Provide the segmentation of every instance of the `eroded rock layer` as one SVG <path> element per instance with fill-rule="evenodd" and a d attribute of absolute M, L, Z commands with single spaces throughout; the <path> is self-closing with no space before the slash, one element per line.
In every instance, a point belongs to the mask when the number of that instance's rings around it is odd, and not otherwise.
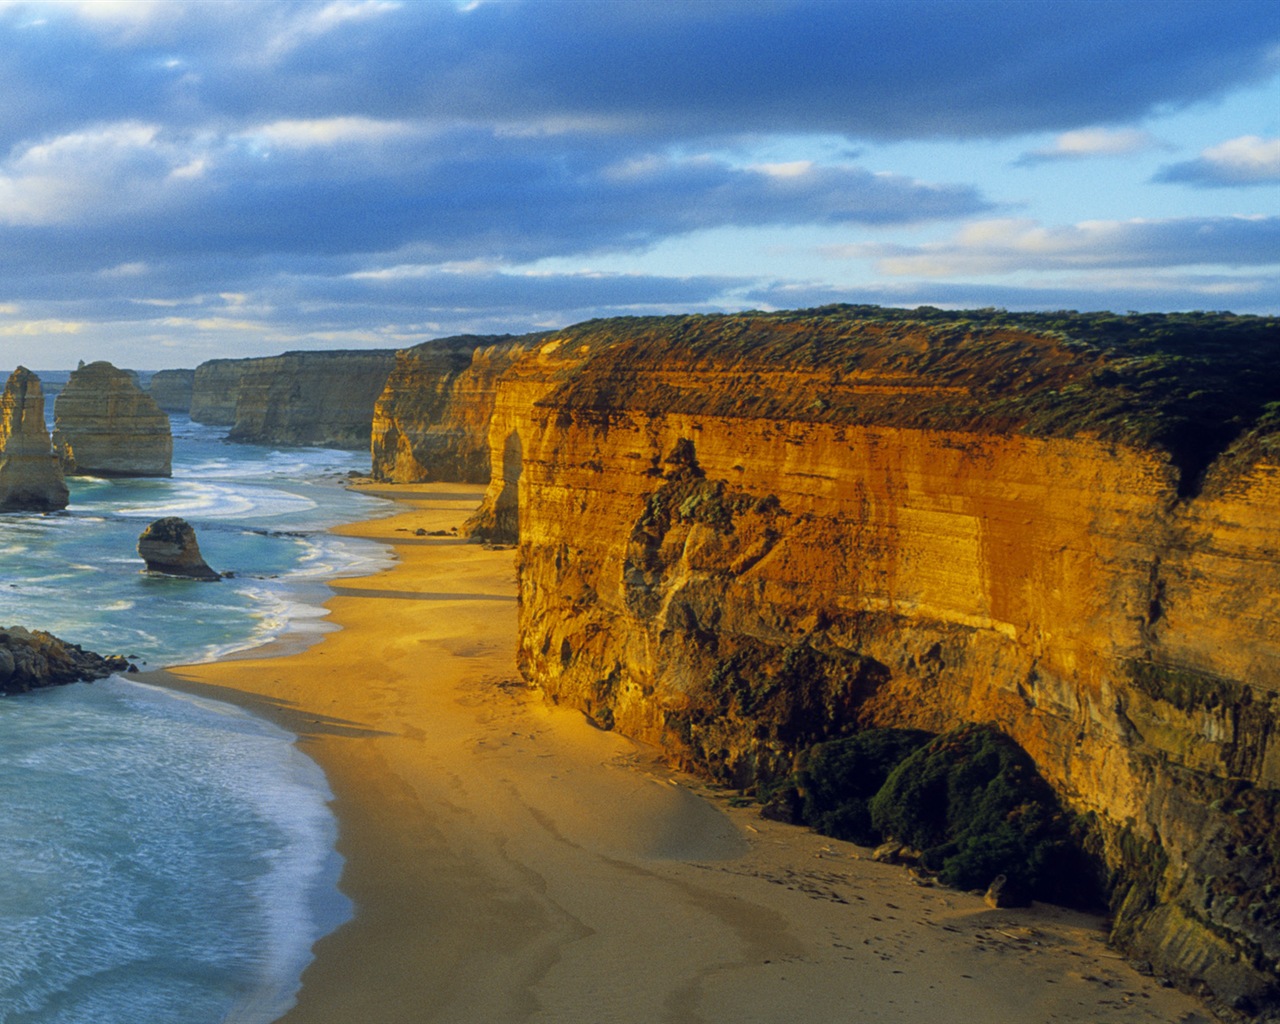
<path fill-rule="evenodd" d="M 189 413 L 191 408 L 195 371 L 191 369 L 158 370 L 151 377 L 148 383 L 148 392 L 162 410 L 169 412 Z"/>
<path fill-rule="evenodd" d="M 462 336 L 429 342 L 398 353 L 394 367 L 375 406 L 372 427 L 372 475 L 377 479 L 405 483 L 441 480 L 482 484 L 490 479 L 489 427 L 494 407 L 498 380 L 525 349 L 511 337 Z"/>
<path fill-rule="evenodd" d="M 62 470 L 53 453 L 50 435 L 45 420 L 43 391 L 38 377 L 24 367 L 18 367 L 10 376 L 0 397 L 0 511 L 53 511 L 67 507 L 69 495 Z"/>
<path fill-rule="evenodd" d="M 369 444 L 374 406 L 396 361 L 393 350 L 293 352 L 271 357 L 206 362 L 196 367 L 190 417 L 201 423 L 230 426 L 228 437 L 234 441 L 288 445 L 315 445 L 345 448 L 363 448 Z"/>
<path fill-rule="evenodd" d="M 66 473 L 73 475 L 128 476 L 170 476 L 172 460 L 172 437 L 168 418 L 151 396 L 139 387 L 133 375 L 103 360 L 78 367 L 73 373 L 55 401 L 55 421 L 53 443 Z"/>
<path fill-rule="evenodd" d="M 664 746 L 674 760 L 745 787 L 781 775 L 806 746 L 868 726 L 910 726 L 940 732 L 965 722 L 992 722 L 1016 740 L 1084 822 L 1113 875 L 1116 940 L 1166 974 L 1246 1011 L 1280 1006 L 1275 982 L 1280 956 L 1280 855 L 1280 741 L 1274 741 L 1280 697 L 1280 425 L 1277 321 L 1228 317 L 1044 318 L 838 308 L 789 314 L 604 321 L 570 329 L 533 347 L 499 384 L 490 430 L 494 476 L 480 520 L 519 525 L 520 666 L 530 681 L 604 725 Z"/>

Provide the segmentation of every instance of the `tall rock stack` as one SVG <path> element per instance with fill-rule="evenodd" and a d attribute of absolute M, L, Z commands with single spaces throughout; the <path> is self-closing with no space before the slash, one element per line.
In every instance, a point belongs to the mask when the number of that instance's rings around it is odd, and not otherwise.
<path fill-rule="evenodd" d="M 66 472 L 71 475 L 144 476 L 164 477 L 171 475 L 172 439 L 168 418 L 152 397 L 140 388 L 132 375 L 103 360 L 78 367 L 55 402 L 55 422 L 53 442 Z"/>
<path fill-rule="evenodd" d="M 10 376 L 0 400 L 0 511 L 50 511 L 65 508 L 70 498 L 60 466 L 52 453 L 50 436 L 45 423 L 43 391 L 38 376 L 23 367 L 18 367 Z"/>

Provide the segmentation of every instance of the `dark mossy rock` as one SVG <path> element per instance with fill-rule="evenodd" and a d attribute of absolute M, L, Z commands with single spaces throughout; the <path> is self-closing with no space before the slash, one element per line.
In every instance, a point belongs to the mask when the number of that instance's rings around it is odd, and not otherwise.
<path fill-rule="evenodd" d="M 822 834 L 868 846 L 878 846 L 884 835 L 873 826 L 869 803 L 901 761 L 933 738 L 933 734 L 913 729 L 870 729 L 852 736 L 818 744 L 807 751 L 795 776 L 796 785 L 801 795 L 801 820 Z"/>
<path fill-rule="evenodd" d="M 958 888 L 986 890 L 996 876 L 1006 875 L 1005 886 L 1028 897 L 1075 906 L 1098 906 L 1101 902 L 1100 871 L 1084 853 L 1073 831 L 1074 819 L 1065 812 L 1025 751 L 992 725 L 968 725 L 939 736 L 902 760 L 870 803 L 872 823 L 878 831 L 921 850 L 923 866 L 938 873 L 941 882 Z"/>
<path fill-rule="evenodd" d="M 102 656 L 42 631 L 12 626 L 0 629 L 0 694 L 22 693 L 49 686 L 102 678 L 117 672 L 130 671 L 132 667 L 126 658 L 118 655 Z"/>

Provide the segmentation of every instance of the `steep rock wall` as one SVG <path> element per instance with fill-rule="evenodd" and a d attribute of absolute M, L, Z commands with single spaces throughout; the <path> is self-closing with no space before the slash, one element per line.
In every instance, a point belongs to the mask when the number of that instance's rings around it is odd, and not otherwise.
<path fill-rule="evenodd" d="M 395 364 L 374 407 L 371 444 L 372 475 L 377 479 L 400 483 L 440 480 L 486 484 L 490 478 L 489 428 L 499 379 L 524 350 L 524 340 L 503 336 L 461 336 L 433 341 L 397 353 Z"/>
<path fill-rule="evenodd" d="M 193 369 L 172 369 L 158 371 L 152 375 L 148 385 L 148 392 L 162 410 L 169 412 L 189 413 L 191 409 L 195 374 Z"/>
<path fill-rule="evenodd" d="M 228 435 L 233 441 L 293 445 L 314 445 L 358 449 L 369 445 L 374 406 L 396 361 L 394 350 L 298 352 L 247 361 L 239 380 L 234 422 Z"/>
<path fill-rule="evenodd" d="M 521 671 L 551 696 L 631 735 L 665 746 L 672 759 L 744 786 L 782 774 L 807 745 L 867 726 L 906 725 L 941 731 L 967 721 L 993 721 L 1025 747 L 1065 800 L 1085 818 L 1114 879 L 1115 939 L 1185 985 L 1201 985 L 1242 1010 L 1280 1007 L 1274 980 L 1280 958 L 1280 847 L 1273 821 L 1280 804 L 1280 750 L 1272 740 L 1280 707 L 1280 462 L 1262 442 L 1228 448 L 1280 389 L 1273 375 L 1234 387 L 1230 340 L 1211 364 L 1163 351 L 1141 354 L 1010 331 L 864 323 L 845 315 L 583 325 L 533 349 L 500 384 L 490 438 L 495 473 L 480 520 L 519 523 Z M 1218 407 L 1245 413 L 1224 427 Z"/>
<path fill-rule="evenodd" d="M 111 476 L 167 476 L 171 475 L 172 439 L 168 417 L 157 405 L 153 398 L 139 387 L 133 375 L 103 360 L 78 367 L 72 373 L 54 403 L 55 421 L 53 443 L 66 473 Z"/>
<path fill-rule="evenodd" d="M 0 511 L 53 511 L 67 507 L 69 496 L 62 470 L 53 452 L 44 412 L 44 397 L 39 378 L 24 367 L 18 367 L 10 376 L 0 397 Z"/>
<path fill-rule="evenodd" d="M 241 379 L 254 361 L 250 359 L 217 359 L 201 363 L 194 371 L 189 415 L 194 421 L 215 426 L 230 426 L 234 424 Z"/>

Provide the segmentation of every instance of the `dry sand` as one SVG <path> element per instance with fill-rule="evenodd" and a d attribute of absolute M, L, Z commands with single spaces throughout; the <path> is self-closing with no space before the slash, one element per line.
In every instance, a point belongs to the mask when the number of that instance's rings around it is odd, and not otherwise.
<path fill-rule="evenodd" d="M 340 531 L 393 543 L 399 562 L 382 574 L 335 584 L 331 620 L 341 627 L 302 652 L 179 668 L 156 681 L 240 703 L 282 721 L 329 776 L 345 865 L 340 885 L 355 904 L 355 918 L 319 942 L 288 1024 L 424 1024 L 430 1022 L 577 1024 L 776 1024 L 801 1021 L 1042 1024 L 1050 1021 L 1208 1023 L 1202 1004 L 1140 975 L 1105 945 L 1101 920 L 1056 909 L 990 910 L 975 896 L 916 884 L 900 869 L 872 862 L 865 849 L 760 819 L 752 809 L 730 806 L 732 794 L 664 770 L 652 751 L 589 725 L 579 714 L 546 705 L 520 682 L 514 667 L 516 612 L 513 553 L 416 533 L 458 526 L 478 501 L 480 488 L 426 485 L 394 490 L 403 512 Z"/>

